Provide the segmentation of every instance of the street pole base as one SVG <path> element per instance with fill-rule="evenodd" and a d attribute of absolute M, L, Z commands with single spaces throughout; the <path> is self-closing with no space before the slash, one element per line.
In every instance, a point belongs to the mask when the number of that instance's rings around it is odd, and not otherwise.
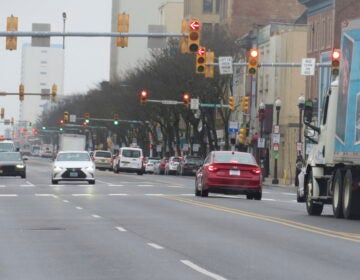
<path fill-rule="evenodd" d="M 272 184 L 279 184 L 279 180 L 276 178 L 275 178 L 272 180 Z"/>

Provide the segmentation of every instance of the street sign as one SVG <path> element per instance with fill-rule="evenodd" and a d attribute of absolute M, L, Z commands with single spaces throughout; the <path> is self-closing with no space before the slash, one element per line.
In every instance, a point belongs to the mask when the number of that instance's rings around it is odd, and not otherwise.
<path fill-rule="evenodd" d="M 235 133 L 239 131 L 239 123 L 235 121 L 230 121 L 229 124 L 228 132 L 231 133 Z"/>
<path fill-rule="evenodd" d="M 199 108 L 199 100 L 198 98 L 194 98 L 190 100 L 190 109 L 194 110 L 198 110 Z"/>
<path fill-rule="evenodd" d="M 273 146 L 273 150 L 275 151 L 279 151 L 279 143 L 274 143 Z"/>
<path fill-rule="evenodd" d="M 69 118 L 69 122 L 74 123 L 76 123 L 76 115 L 72 114 L 71 114 Z"/>
<path fill-rule="evenodd" d="M 232 57 L 228 56 L 226 57 L 219 57 L 219 71 L 221 75 L 232 74 L 233 74 L 233 67 L 232 65 L 233 61 Z"/>
<path fill-rule="evenodd" d="M 200 144 L 193 144 L 193 150 L 194 152 L 198 152 L 200 148 Z"/>
<path fill-rule="evenodd" d="M 273 135 L 272 133 L 273 140 L 272 138 L 273 142 L 274 143 L 279 144 L 280 142 L 280 134 L 278 134 L 274 133 Z"/>
<path fill-rule="evenodd" d="M 279 157 L 279 152 L 278 151 L 274 151 L 273 154 L 274 159 L 278 159 Z"/>
<path fill-rule="evenodd" d="M 297 142 L 296 147 L 297 147 L 297 151 L 302 151 L 302 142 Z"/>
<path fill-rule="evenodd" d="M 181 102 L 173 100 L 162 100 L 161 103 L 165 105 L 174 105 L 181 104 L 184 102 Z"/>
<path fill-rule="evenodd" d="M 265 138 L 258 138 L 258 140 L 257 147 L 260 148 L 265 148 Z"/>
<path fill-rule="evenodd" d="M 274 125 L 274 133 L 278 134 L 279 132 L 279 125 Z"/>
<path fill-rule="evenodd" d="M 315 58 L 304 58 L 302 59 L 301 68 L 301 75 L 308 76 L 313 76 L 315 72 Z"/>

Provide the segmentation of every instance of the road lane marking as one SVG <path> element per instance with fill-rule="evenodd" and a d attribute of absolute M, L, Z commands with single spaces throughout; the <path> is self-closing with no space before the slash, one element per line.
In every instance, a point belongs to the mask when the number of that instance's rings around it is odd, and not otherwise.
<path fill-rule="evenodd" d="M 261 199 L 264 201 L 277 201 L 275 199 L 263 198 Z"/>
<path fill-rule="evenodd" d="M 121 187 L 125 186 L 121 184 L 115 184 L 117 185 L 113 184 L 108 184 L 108 187 Z"/>
<path fill-rule="evenodd" d="M 97 218 L 101 218 L 101 216 L 94 214 L 93 213 L 92 217 Z"/>
<path fill-rule="evenodd" d="M 112 193 L 108 194 L 108 196 L 128 196 L 128 194 L 124 193 Z"/>
<path fill-rule="evenodd" d="M 195 264 L 188 260 L 181 260 L 182 263 L 196 271 L 209 277 L 216 280 L 225 280 L 227 279 L 221 276 L 211 272 Z"/>
<path fill-rule="evenodd" d="M 91 194 L 71 194 L 72 196 L 77 197 L 84 197 L 82 196 L 89 197 L 93 195 Z"/>
<path fill-rule="evenodd" d="M 76 209 L 79 210 L 83 210 L 83 207 L 77 206 L 76 205 Z"/>
<path fill-rule="evenodd" d="M 155 185 L 143 184 L 139 184 L 135 186 L 139 187 L 152 187 Z"/>
<path fill-rule="evenodd" d="M 0 197 L 16 197 L 19 195 L 15 194 L 0 194 Z"/>
<path fill-rule="evenodd" d="M 62 187 L 66 185 L 63 184 L 51 184 L 47 186 L 51 187 Z"/>
<path fill-rule="evenodd" d="M 127 230 L 125 228 L 121 227 L 116 227 L 117 230 L 121 232 L 126 232 Z"/>
<path fill-rule="evenodd" d="M 7 187 L 4 185 L 0 185 L 0 189 L 1 188 Z"/>
<path fill-rule="evenodd" d="M 270 222 L 297 229 L 325 236 L 344 240 L 360 243 L 360 234 L 355 233 L 343 232 L 336 231 L 318 227 L 303 223 L 277 217 L 269 216 L 252 212 L 245 211 L 234 208 L 229 208 L 224 206 L 202 202 L 197 200 L 192 200 L 176 196 L 163 196 L 164 198 L 174 200 L 181 202 L 211 209 L 224 212 L 242 216 L 250 218 L 253 218 L 265 221 Z"/>
<path fill-rule="evenodd" d="M 147 243 L 148 245 L 158 250 L 161 250 L 165 248 L 157 244 L 153 243 Z"/>
<path fill-rule="evenodd" d="M 34 186 L 34 184 L 30 183 L 32 182 L 26 181 L 26 183 L 30 186 Z"/>
<path fill-rule="evenodd" d="M 166 186 L 169 188 L 185 188 L 182 186 L 177 186 L 173 185 L 175 186 Z"/>
<path fill-rule="evenodd" d="M 144 194 L 147 196 L 164 196 L 164 194 Z"/>
<path fill-rule="evenodd" d="M 180 194 L 180 196 L 183 196 L 188 197 L 186 196 L 190 197 L 194 197 L 195 195 L 196 194 L 192 194 L 188 193 L 190 194 Z"/>
<path fill-rule="evenodd" d="M 283 195 L 296 196 L 296 194 L 294 193 L 280 193 Z"/>
<path fill-rule="evenodd" d="M 61 200 L 65 203 L 69 203 L 69 201 L 67 200 Z"/>
<path fill-rule="evenodd" d="M 40 197 L 50 197 L 57 198 L 57 196 L 53 194 L 48 194 L 44 193 L 40 194 L 36 193 L 35 196 Z"/>

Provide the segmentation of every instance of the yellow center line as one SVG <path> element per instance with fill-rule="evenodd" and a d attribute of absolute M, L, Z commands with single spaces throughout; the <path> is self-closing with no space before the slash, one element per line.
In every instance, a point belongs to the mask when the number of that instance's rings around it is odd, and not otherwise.
<path fill-rule="evenodd" d="M 232 208 L 196 201 L 184 198 L 180 198 L 175 196 L 162 196 L 165 198 L 174 200 L 185 203 L 208 208 L 214 210 L 226 212 L 251 218 L 254 218 L 270 222 L 275 223 L 294 228 L 326 236 L 354 242 L 360 243 L 360 234 L 341 232 L 326 229 L 294 221 L 281 218 L 264 215 Z"/>

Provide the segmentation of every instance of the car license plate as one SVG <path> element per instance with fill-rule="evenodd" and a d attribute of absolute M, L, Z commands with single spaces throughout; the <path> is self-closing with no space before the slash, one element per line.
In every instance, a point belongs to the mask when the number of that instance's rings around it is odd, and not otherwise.
<path fill-rule="evenodd" d="M 78 177 L 78 173 L 76 172 L 70 172 L 70 177 Z"/>
<path fill-rule="evenodd" d="M 229 175 L 232 176 L 240 176 L 240 170 L 230 170 Z"/>

